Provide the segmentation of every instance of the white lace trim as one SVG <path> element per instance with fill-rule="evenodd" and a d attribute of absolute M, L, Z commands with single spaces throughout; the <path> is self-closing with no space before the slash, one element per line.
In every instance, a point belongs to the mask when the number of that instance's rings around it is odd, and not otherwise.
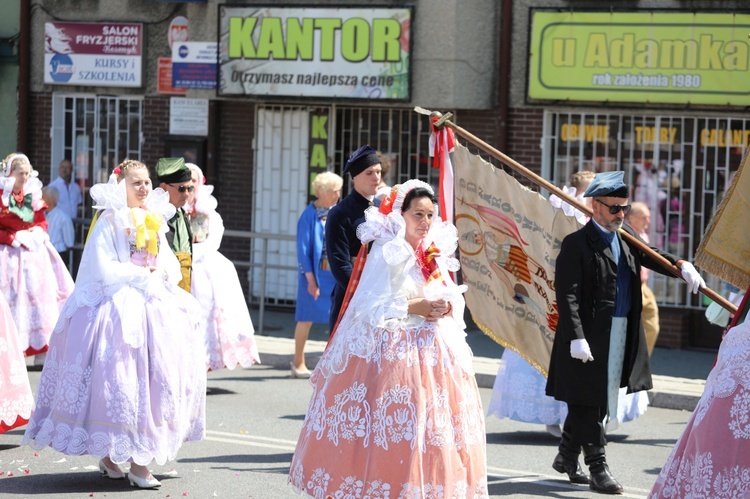
<path fill-rule="evenodd" d="M 569 217 L 575 217 L 578 222 L 584 225 L 587 223 L 588 219 L 587 215 L 568 203 L 564 201 L 559 197 L 553 194 L 549 196 L 549 201 L 554 208 L 562 209 L 565 215 Z M 565 186 L 561 189 L 571 197 L 585 205 L 585 200 L 582 194 L 576 197 L 576 188 Z"/>
<path fill-rule="evenodd" d="M 750 468 L 737 465 L 720 469 L 714 465 L 712 453 L 708 452 L 699 453 L 694 456 L 672 455 L 665 465 L 662 473 L 657 480 L 655 488 L 659 492 L 658 496 L 652 493 L 649 497 L 659 497 L 679 499 L 684 497 L 699 498 L 735 498 L 746 497 L 750 487 Z"/>
<path fill-rule="evenodd" d="M 363 497 L 374 499 L 489 499 L 487 478 L 480 479 L 473 490 L 469 490 L 469 485 L 466 480 L 459 480 L 447 486 L 443 484 L 431 483 L 408 483 L 390 484 L 382 480 L 378 479 L 365 482 L 355 475 L 343 477 L 339 480 L 326 471 L 325 467 L 315 468 L 306 482 L 303 466 L 298 462 L 290 471 L 289 482 L 298 496 L 303 494 L 316 499 L 322 499 L 330 497 L 339 498 L 356 498 Z M 330 488 L 334 479 L 339 486 L 335 491 Z M 446 492 L 452 494 L 447 497 Z"/>
<path fill-rule="evenodd" d="M 446 317 L 436 322 L 420 321 L 415 325 L 389 328 L 381 327 L 374 327 L 361 321 L 351 325 L 338 341 L 332 341 L 326 350 L 314 372 L 313 377 L 322 376 L 327 378 L 333 375 L 342 373 L 346 368 L 351 357 L 355 356 L 377 364 L 380 370 L 382 362 L 404 361 L 410 366 L 423 362 L 435 366 L 437 352 L 442 350 L 445 369 L 457 365 L 470 376 L 474 375 L 471 351 L 465 341 L 465 334 L 452 317 Z M 425 358 L 420 360 L 417 352 Z M 430 338 L 428 343 L 424 337 Z"/>
<path fill-rule="evenodd" d="M 728 332 L 722 342 L 716 365 L 707 379 L 703 397 L 708 403 L 712 397 L 726 398 L 734 394 L 738 386 L 742 385 L 746 390 L 750 390 L 750 321 L 746 319 L 744 323 L 733 328 Z M 700 411 L 700 407 L 695 410 Z"/>

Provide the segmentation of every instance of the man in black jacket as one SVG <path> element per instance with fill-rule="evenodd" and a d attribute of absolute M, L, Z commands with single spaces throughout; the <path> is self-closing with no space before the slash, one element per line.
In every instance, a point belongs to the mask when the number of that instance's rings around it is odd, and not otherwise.
<path fill-rule="evenodd" d="M 343 173 L 351 176 L 353 189 L 343 200 L 331 208 L 327 218 L 325 232 L 325 245 L 331 272 L 336 282 L 332 295 L 330 317 L 330 331 L 332 332 L 336 322 L 352 272 L 354 260 L 358 254 L 361 244 L 356 234 L 357 226 L 364 221 L 364 212 L 370 206 L 379 206 L 379 201 L 374 199 L 380 182 L 382 169 L 378 155 L 368 144 L 356 150 L 347 161 Z"/>
<path fill-rule="evenodd" d="M 167 241 L 180 263 L 183 278 L 178 285 L 189 293 L 191 292 L 192 248 L 192 235 L 188 216 L 183 207 L 194 188 L 191 184 L 191 170 L 187 167 L 183 158 L 160 158 L 155 168 L 160 187 L 169 194 L 170 203 L 176 208 L 175 214 L 167 223 L 170 229 L 166 236 Z"/>
<path fill-rule="evenodd" d="M 589 483 L 591 489 L 601 493 L 620 494 L 624 489 L 610 473 L 606 462 L 604 420 L 617 418 L 617 399 L 620 386 L 627 387 L 628 393 L 651 389 L 652 385 L 649 361 L 641 317 L 642 302 L 640 282 L 641 264 L 665 275 L 672 275 L 638 248 L 626 242 L 618 232 L 620 228 L 637 237 L 631 228 L 622 224 L 630 208 L 628 203 L 629 189 L 623 181 L 624 171 L 598 173 L 583 196 L 593 198 L 593 218 L 582 228 L 564 238 L 556 263 L 555 285 L 559 319 L 552 351 L 546 393 L 567 403 L 568 409 L 558 454 L 552 467 L 560 473 L 567 473 L 572 483 Z M 671 254 L 652 248 L 656 252 L 681 269 L 682 275 L 693 293 L 706 284 L 691 264 Z M 591 474 L 590 480 L 583 472 L 578 459 L 582 449 Z"/>

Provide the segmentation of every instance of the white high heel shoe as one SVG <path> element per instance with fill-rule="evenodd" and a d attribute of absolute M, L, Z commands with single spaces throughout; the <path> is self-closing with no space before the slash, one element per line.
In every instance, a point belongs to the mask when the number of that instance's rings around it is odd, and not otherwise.
<path fill-rule="evenodd" d="M 161 483 L 157 479 L 153 477 L 151 479 L 143 478 L 139 477 L 131 472 L 132 473 L 128 473 L 128 479 L 131 486 L 140 488 L 145 489 L 151 489 L 160 487 Z"/>
<path fill-rule="evenodd" d="M 121 470 L 109 468 L 104 462 L 103 460 L 100 460 L 99 465 L 99 469 L 102 476 L 106 476 L 111 479 L 122 479 L 126 476 Z"/>

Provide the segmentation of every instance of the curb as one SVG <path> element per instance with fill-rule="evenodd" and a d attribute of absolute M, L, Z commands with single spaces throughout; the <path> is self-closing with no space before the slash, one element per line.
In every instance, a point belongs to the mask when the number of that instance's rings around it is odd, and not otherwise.
<path fill-rule="evenodd" d="M 705 384 L 705 380 L 672 377 L 659 375 L 652 375 L 654 388 L 648 392 L 650 407 L 680 410 L 693 411 L 701 397 Z M 255 335 L 259 350 L 262 365 L 289 371 L 293 355 L 294 344 L 292 339 L 260 335 Z M 474 356 L 475 377 L 480 388 L 493 388 L 500 360 Z M 310 370 L 314 369 L 325 347 L 326 342 L 309 340 L 305 347 L 305 354 L 307 366 Z"/>

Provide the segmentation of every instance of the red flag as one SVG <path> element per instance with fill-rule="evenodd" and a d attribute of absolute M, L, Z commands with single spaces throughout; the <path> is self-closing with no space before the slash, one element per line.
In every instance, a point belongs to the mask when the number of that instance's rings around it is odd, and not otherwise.
<path fill-rule="evenodd" d="M 454 131 L 446 126 L 436 130 L 434 125 L 440 117 L 432 116 L 430 125 L 431 131 L 429 142 L 430 156 L 433 158 L 432 163 L 433 168 L 439 168 L 439 206 L 441 219 L 452 222 L 454 215 L 454 207 L 453 203 L 454 197 L 454 179 L 453 166 L 450 157 L 450 153 L 453 152 L 455 145 Z"/>

